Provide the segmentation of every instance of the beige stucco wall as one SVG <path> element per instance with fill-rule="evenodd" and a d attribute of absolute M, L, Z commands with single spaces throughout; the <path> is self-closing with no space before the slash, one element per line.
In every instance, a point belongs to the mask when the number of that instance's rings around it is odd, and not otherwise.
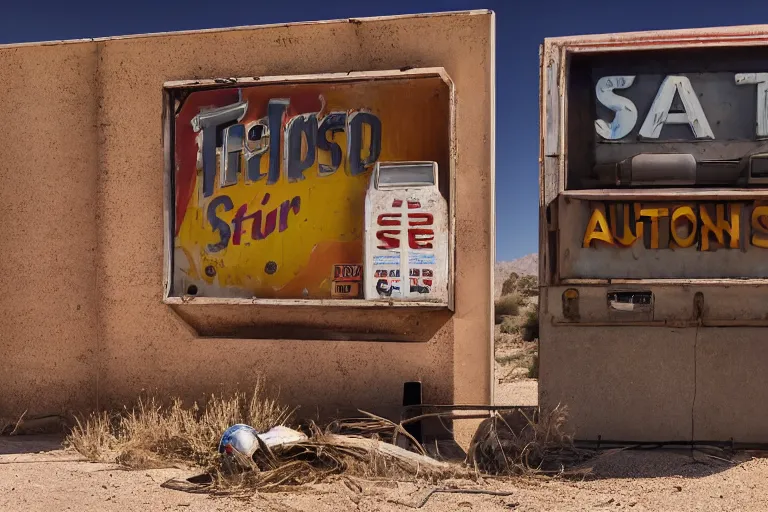
<path fill-rule="evenodd" d="M 246 387 L 260 373 L 307 416 L 359 407 L 372 409 L 399 404 L 404 380 L 423 380 L 426 402 L 476 403 L 490 401 L 491 300 L 493 229 L 492 100 L 493 16 L 489 11 L 449 15 L 369 19 L 161 35 L 59 44 L 0 47 L 0 123 L 0 166 L 6 230 L 2 256 L 3 304 L 0 370 L 0 415 L 120 406 L 135 399 L 142 389 L 197 398 L 204 392 Z M 455 314 L 445 316 L 427 343 L 198 339 L 171 307 L 163 304 L 163 154 L 161 135 L 162 85 L 167 80 L 398 69 L 405 67 L 444 67 L 456 85 L 457 168 Z M 322 309 L 276 309 L 274 314 L 319 317 Z"/>

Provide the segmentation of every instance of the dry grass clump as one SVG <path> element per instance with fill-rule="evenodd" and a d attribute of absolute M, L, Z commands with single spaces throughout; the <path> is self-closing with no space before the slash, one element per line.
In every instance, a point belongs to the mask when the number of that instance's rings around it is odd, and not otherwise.
<path fill-rule="evenodd" d="M 258 380 L 251 394 L 235 393 L 228 395 L 212 395 L 206 398 L 202 406 L 195 403 L 188 408 L 178 399 L 173 399 L 169 405 L 163 405 L 154 397 L 139 400 L 136 406 L 119 414 L 96 413 L 85 419 L 78 419 L 76 424 L 66 441 L 80 453 L 91 460 L 119 463 L 134 468 L 158 467 L 176 463 L 191 464 L 207 468 L 214 467 L 218 460 L 218 443 L 226 428 L 238 423 L 248 424 L 261 431 L 284 423 L 290 416 L 288 409 L 266 394 L 264 381 Z"/>
<path fill-rule="evenodd" d="M 533 474 L 566 475 L 575 473 L 573 467 L 591 457 L 592 452 L 578 449 L 574 445 L 572 436 L 564 431 L 564 427 L 567 413 L 565 408 L 557 407 L 546 416 L 540 417 L 534 409 L 527 413 L 520 409 L 515 409 L 508 413 L 497 414 L 482 423 L 473 438 L 468 452 L 467 461 L 479 471 L 496 475 L 529 475 Z"/>
<path fill-rule="evenodd" d="M 0 417 L 0 435 L 6 435 L 11 433 L 15 424 L 16 423 L 8 418 Z"/>

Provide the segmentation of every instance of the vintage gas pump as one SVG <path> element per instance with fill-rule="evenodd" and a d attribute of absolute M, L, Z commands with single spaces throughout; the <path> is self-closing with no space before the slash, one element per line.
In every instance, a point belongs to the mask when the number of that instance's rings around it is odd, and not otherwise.
<path fill-rule="evenodd" d="M 447 202 L 438 189 L 438 168 L 436 162 L 378 162 L 374 169 L 366 196 L 365 210 L 364 285 L 364 296 L 366 300 L 385 300 L 427 302 L 448 302 L 449 228 Z"/>

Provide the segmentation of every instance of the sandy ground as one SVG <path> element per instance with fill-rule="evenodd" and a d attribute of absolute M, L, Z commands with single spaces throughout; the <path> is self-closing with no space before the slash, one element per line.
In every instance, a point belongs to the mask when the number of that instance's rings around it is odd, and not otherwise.
<path fill-rule="evenodd" d="M 488 480 L 484 483 L 464 481 L 447 481 L 435 486 L 424 483 L 354 481 L 348 486 L 338 481 L 291 493 L 260 493 L 241 498 L 207 496 L 164 489 L 159 485 L 167 479 L 193 474 L 180 469 L 126 471 L 110 465 L 85 462 L 76 453 L 60 449 L 59 438 L 21 436 L 0 438 L 0 511 L 49 511 L 53 510 L 102 511 L 272 511 L 379 511 L 412 510 L 433 488 L 454 487 L 510 492 L 511 496 L 493 496 L 474 494 L 434 494 L 419 511 L 465 510 L 489 511 L 586 510 L 650 510 L 654 511 L 733 510 L 768 510 L 768 459 L 755 458 L 741 463 L 718 460 L 701 452 L 631 451 L 601 457 L 594 466 L 592 475 L 580 481 L 553 479 L 540 480 L 517 478 Z"/>
<path fill-rule="evenodd" d="M 533 406 L 538 405 L 538 382 L 534 379 L 520 379 L 510 382 L 497 383 L 495 393 L 496 405 Z"/>
<path fill-rule="evenodd" d="M 500 333 L 500 326 L 496 326 L 495 349 L 495 379 L 496 383 L 495 400 L 497 405 L 534 406 L 538 405 L 538 384 L 536 379 L 528 378 L 528 369 L 532 361 L 531 356 L 536 352 L 536 342 L 524 342 L 519 335 Z"/>

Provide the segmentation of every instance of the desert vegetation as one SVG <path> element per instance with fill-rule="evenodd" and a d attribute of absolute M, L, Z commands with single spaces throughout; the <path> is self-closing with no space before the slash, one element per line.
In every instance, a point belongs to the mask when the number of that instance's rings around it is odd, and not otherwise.
<path fill-rule="evenodd" d="M 458 478 L 482 484 L 484 475 L 557 475 L 582 474 L 583 468 L 576 467 L 593 454 L 576 448 L 570 435 L 564 430 L 566 411 L 560 407 L 540 419 L 537 408 L 514 408 L 493 414 L 479 426 L 464 460 L 449 460 L 429 455 L 426 449 L 410 435 L 404 426 L 409 420 L 398 423 L 360 411 L 360 417 L 339 419 L 322 427 L 312 421 L 296 425 L 291 409 L 268 393 L 260 379 L 251 394 L 209 395 L 202 404 L 185 404 L 177 398 L 166 402 L 156 396 L 140 398 L 135 405 L 112 413 L 95 413 L 79 420 L 67 438 L 67 444 L 91 461 L 118 464 L 128 469 L 150 469 L 174 467 L 198 468 L 200 475 L 191 478 L 167 480 L 163 487 L 196 493 L 247 494 L 256 491 L 285 490 L 338 477 L 381 478 L 416 481 L 439 482 L 449 478 Z M 269 446 L 261 440 L 251 456 L 218 446 L 223 432 L 234 424 L 249 424 L 261 433 L 285 424 L 300 436 L 286 444 Z"/>
<path fill-rule="evenodd" d="M 525 378 L 534 379 L 538 378 L 538 343 L 530 343 L 538 340 L 538 282 L 536 276 L 526 275 L 521 276 L 512 271 L 502 284 L 501 296 L 495 302 L 495 315 L 497 327 L 496 338 L 496 365 L 497 379 L 501 382 Z"/>

